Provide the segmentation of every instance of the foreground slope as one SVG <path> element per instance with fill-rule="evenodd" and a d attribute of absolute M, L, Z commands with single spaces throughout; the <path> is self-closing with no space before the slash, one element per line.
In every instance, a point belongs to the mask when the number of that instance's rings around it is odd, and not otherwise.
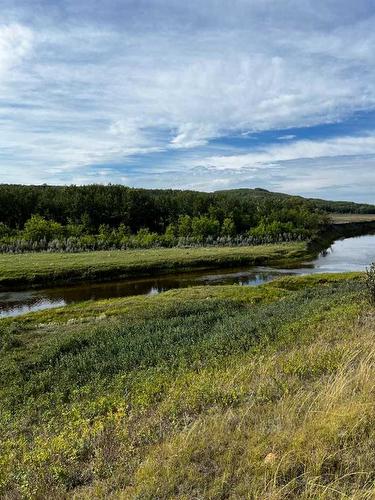
<path fill-rule="evenodd" d="M 374 498 L 375 492 L 374 418 L 374 378 L 375 374 L 374 323 L 375 311 L 366 300 L 360 276 L 331 276 L 283 279 L 257 288 L 234 286 L 203 287 L 171 291 L 152 298 L 136 297 L 88 303 L 28 315 L 12 321 L 0 321 L 2 345 L 0 370 L 1 422 L 0 496 L 7 498 L 29 497 L 52 498 L 312 498 Z"/>

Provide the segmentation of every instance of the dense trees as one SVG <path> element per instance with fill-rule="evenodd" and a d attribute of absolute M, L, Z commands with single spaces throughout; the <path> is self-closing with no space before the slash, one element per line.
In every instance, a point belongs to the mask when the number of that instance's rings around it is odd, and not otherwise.
<path fill-rule="evenodd" d="M 217 219 L 221 225 L 226 217 L 232 217 L 238 233 L 255 226 L 261 215 L 270 216 L 270 212 L 283 211 L 282 218 L 289 217 L 293 208 L 295 212 L 292 218 L 297 219 L 299 211 L 304 210 L 298 217 L 305 220 L 307 215 L 313 213 L 314 206 L 302 198 L 275 194 L 262 190 L 239 190 L 210 193 L 172 190 L 156 190 L 134 189 L 119 185 L 59 186 L 46 186 L 0 185 L 0 221 L 12 228 L 22 228 L 27 220 L 33 215 L 38 215 L 65 225 L 69 223 L 83 224 L 89 232 L 97 232 L 102 223 L 116 228 L 122 223 L 134 232 L 143 227 L 162 234 L 170 223 L 177 223 L 180 216 L 185 215 L 192 217 L 206 215 L 213 219 Z"/>
<path fill-rule="evenodd" d="M 36 250 L 55 249 L 81 249 L 164 245 L 213 243 L 222 244 L 241 241 L 254 242 L 277 241 L 311 237 L 325 221 L 325 216 L 313 203 L 302 198 L 276 194 L 261 190 L 239 190 L 210 193 L 187 191 L 134 189 L 118 185 L 62 186 L 36 186 L 0 185 L 0 243 L 4 252 L 17 240 L 17 248 L 32 248 Z"/>

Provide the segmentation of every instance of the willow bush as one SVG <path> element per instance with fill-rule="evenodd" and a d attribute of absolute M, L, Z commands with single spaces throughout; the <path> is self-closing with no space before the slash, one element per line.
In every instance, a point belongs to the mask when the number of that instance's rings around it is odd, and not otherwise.
<path fill-rule="evenodd" d="M 366 273 L 365 280 L 369 299 L 371 303 L 375 305 L 375 263 L 372 263 L 371 266 L 366 269 Z"/>

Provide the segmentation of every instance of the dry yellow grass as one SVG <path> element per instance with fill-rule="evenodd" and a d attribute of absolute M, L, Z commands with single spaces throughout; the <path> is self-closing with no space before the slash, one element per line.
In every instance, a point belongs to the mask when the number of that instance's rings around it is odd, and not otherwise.
<path fill-rule="evenodd" d="M 346 224 L 350 223 L 367 222 L 371 222 L 375 221 L 375 214 L 331 214 L 330 217 L 331 221 L 335 224 Z"/>
<path fill-rule="evenodd" d="M 337 322 L 334 328 L 323 322 L 308 343 L 302 346 L 298 344 L 268 357 L 244 358 L 230 372 L 218 374 L 217 378 L 209 380 L 227 394 L 244 392 L 250 395 L 247 402 L 224 412 L 212 411 L 195 420 L 169 440 L 155 447 L 139 467 L 135 476 L 136 487 L 124 491 L 121 498 L 211 498 L 246 498 L 278 500 L 294 498 L 313 499 L 334 499 L 338 498 L 375 499 L 375 459 L 373 448 L 375 437 L 375 375 L 374 316 L 364 315 L 350 325 L 345 320 Z M 202 372 L 186 390 L 193 391 L 192 386 L 208 375 Z"/>

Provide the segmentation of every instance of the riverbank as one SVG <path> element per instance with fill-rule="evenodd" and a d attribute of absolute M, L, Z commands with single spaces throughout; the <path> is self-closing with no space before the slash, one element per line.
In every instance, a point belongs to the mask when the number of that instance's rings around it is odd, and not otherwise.
<path fill-rule="evenodd" d="M 236 267 L 243 265 L 262 265 L 287 263 L 292 263 L 309 256 L 305 243 L 298 242 L 245 247 L 212 247 L 182 248 L 116 251 L 102 251 L 70 254 L 60 253 L 0 254 L 0 288 L 8 287 L 46 285 L 51 286 L 82 281 L 101 281 L 113 279 L 120 279 L 135 276 L 147 276 L 167 273 L 173 271 L 182 271 L 201 268 Z"/>
<path fill-rule="evenodd" d="M 331 246 L 332 243 L 340 239 L 356 237 L 367 235 L 375 234 L 375 215 L 349 214 L 336 214 L 331 217 L 331 222 L 322 228 L 322 229 L 312 240 L 309 244 L 309 248 L 312 253 L 317 253 Z"/>
<path fill-rule="evenodd" d="M 373 309 L 366 300 L 360 275 L 347 275 L 287 277 L 256 288 L 233 286 L 203 287 L 175 290 L 151 297 L 135 297 L 83 303 L 24 316 L 14 320 L 1 320 L 0 417 L 2 456 L 0 463 L 0 495 L 12 497 L 67 498 L 157 498 L 290 497 L 331 498 L 331 492 L 352 498 L 372 498 L 375 463 L 372 448 L 375 413 L 372 394 L 375 362 Z"/>

